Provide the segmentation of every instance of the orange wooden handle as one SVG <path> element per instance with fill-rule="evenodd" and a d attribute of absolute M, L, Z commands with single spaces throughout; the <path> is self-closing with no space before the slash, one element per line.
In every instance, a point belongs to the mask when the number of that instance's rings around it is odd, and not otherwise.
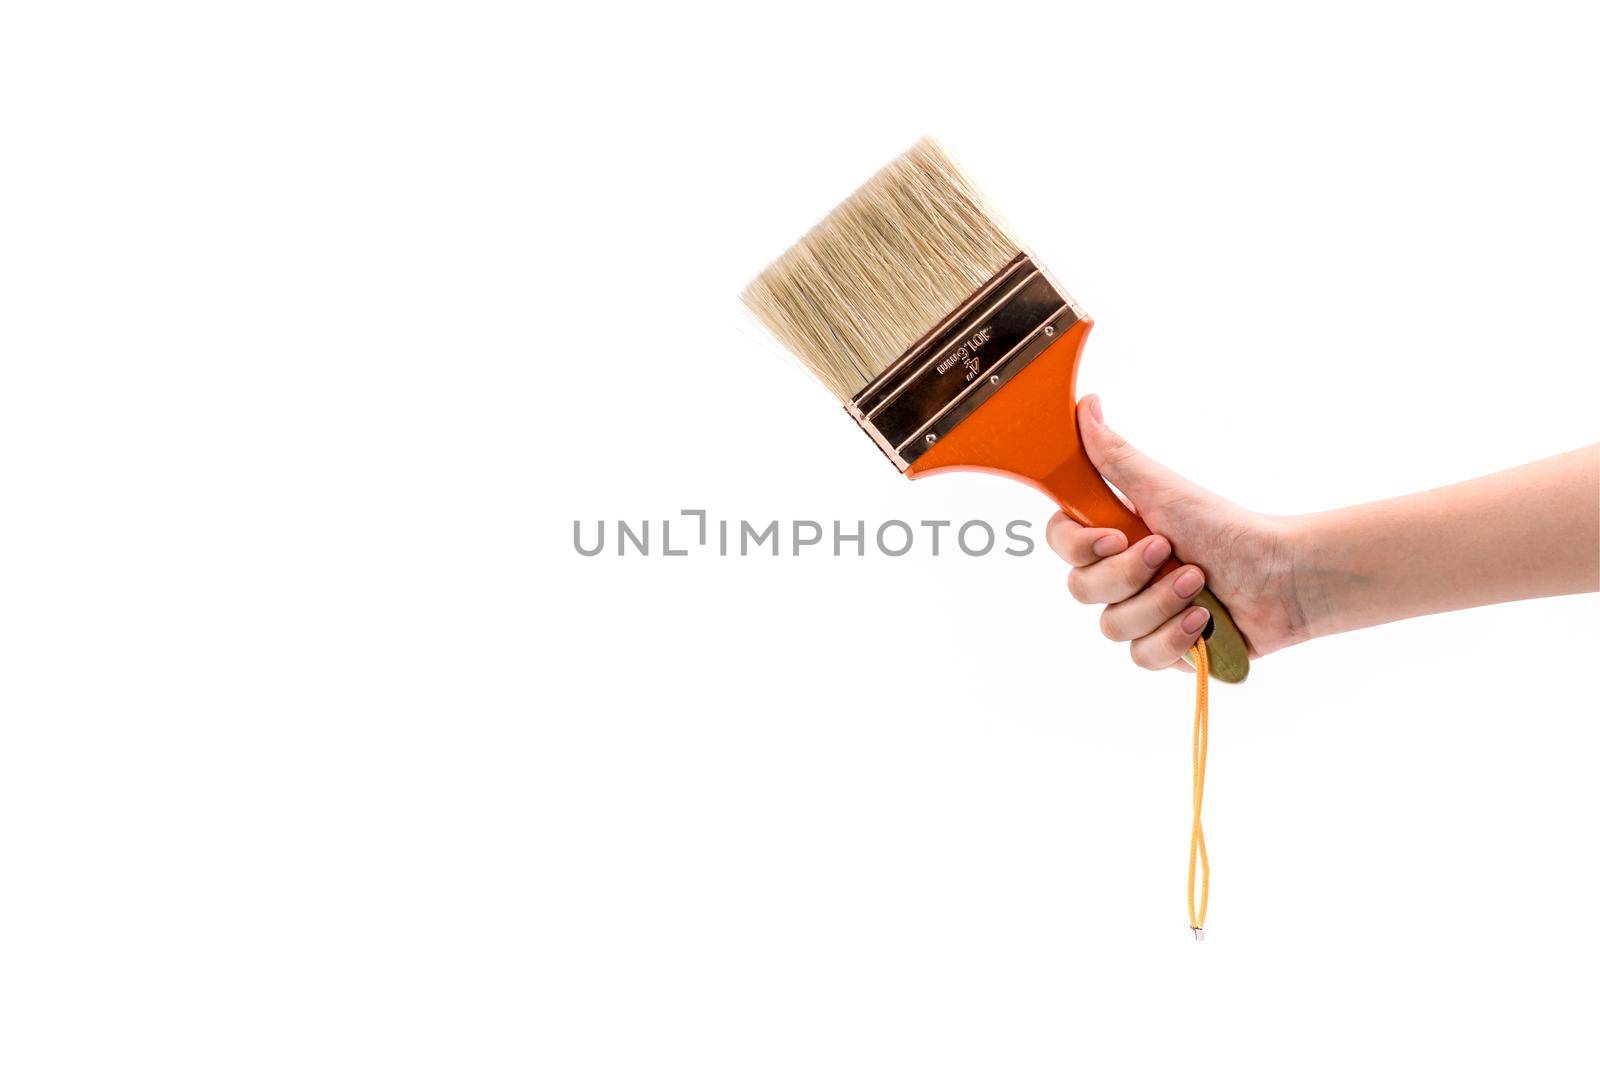
<path fill-rule="evenodd" d="M 1151 532 L 1105 482 L 1085 454 L 1076 419 L 1076 374 L 1079 357 L 1093 321 L 1084 318 L 1073 325 L 1007 383 L 910 466 L 906 473 L 913 478 L 943 471 L 972 471 L 1003 475 L 1029 484 L 1053 500 L 1067 515 L 1084 526 L 1115 528 L 1125 533 L 1131 545 Z M 1247 646 L 1224 606 L 1202 592 L 1213 617 L 1211 637 L 1212 675 L 1224 681 L 1241 681 L 1248 671 Z M 1171 556 L 1158 573 L 1167 574 L 1182 563 Z"/>

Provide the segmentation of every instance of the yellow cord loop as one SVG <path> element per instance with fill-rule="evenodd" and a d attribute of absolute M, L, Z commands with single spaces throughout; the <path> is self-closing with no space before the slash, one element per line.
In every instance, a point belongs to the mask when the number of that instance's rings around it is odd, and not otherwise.
<path fill-rule="evenodd" d="M 1188 906 L 1190 925 L 1196 940 L 1202 940 L 1209 894 L 1210 870 L 1201 818 L 1208 747 L 1208 692 L 1209 660 L 1205 639 L 1199 638 L 1193 647 L 1192 658 L 1197 680 L 1193 734 L 1193 813 L 1188 872 Z M 1195 879 L 1197 857 L 1202 874 L 1199 906 L 1197 911 L 1195 899 Z"/>

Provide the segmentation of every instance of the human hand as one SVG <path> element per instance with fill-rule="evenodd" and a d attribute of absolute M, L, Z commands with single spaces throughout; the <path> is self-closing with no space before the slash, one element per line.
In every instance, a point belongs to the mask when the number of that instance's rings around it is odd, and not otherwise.
<path fill-rule="evenodd" d="M 1306 639 L 1305 612 L 1295 592 L 1296 548 L 1292 521 L 1247 511 L 1191 483 L 1148 458 L 1105 425 L 1098 396 L 1088 396 L 1078 405 L 1078 421 L 1087 456 L 1105 479 L 1122 492 L 1153 534 L 1130 546 L 1120 530 L 1082 527 L 1058 511 L 1045 529 L 1048 544 L 1072 566 L 1067 585 L 1074 598 L 1085 604 L 1104 604 L 1100 629 L 1110 640 L 1129 643 L 1133 662 L 1152 671 L 1173 666 L 1192 671 L 1182 658 L 1209 620 L 1206 609 L 1189 605 L 1204 586 L 1226 605 L 1255 658 Z M 1152 577 L 1174 550 L 1186 565 L 1152 583 Z"/>

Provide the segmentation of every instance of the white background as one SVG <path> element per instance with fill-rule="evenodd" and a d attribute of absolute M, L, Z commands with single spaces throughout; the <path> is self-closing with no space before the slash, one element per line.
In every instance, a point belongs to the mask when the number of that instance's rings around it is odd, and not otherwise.
<path fill-rule="evenodd" d="M 0 1056 L 6 1063 L 769 1064 L 1592 1062 L 1596 1052 L 1596 601 L 1522 603 L 1328 639 L 1259 661 L 1249 685 L 1215 694 L 1208 823 L 1216 874 L 1207 943 L 1190 941 L 1184 915 L 1190 679 L 1137 671 L 1064 591 L 1065 569 L 1043 549 L 1031 556 L 579 557 L 572 522 L 661 519 L 691 507 L 733 520 L 1046 519 L 1050 507 L 1017 485 L 962 475 L 909 484 L 735 305 L 741 283 L 881 163 L 927 131 L 943 137 L 1098 322 L 1082 370 L 1115 427 L 1156 457 L 1251 508 L 1292 514 L 1427 488 L 1580 446 L 1596 439 L 1597 66 L 1581 5 L 1084 5 L 541 5 L 535 4 L 9 5 L 0 24 L 0 685 Z"/>

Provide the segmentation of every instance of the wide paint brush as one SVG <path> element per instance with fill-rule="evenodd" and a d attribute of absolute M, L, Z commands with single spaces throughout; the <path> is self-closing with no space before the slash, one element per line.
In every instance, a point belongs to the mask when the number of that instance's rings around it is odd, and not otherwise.
<path fill-rule="evenodd" d="M 845 408 L 900 471 L 913 478 L 950 469 L 1002 474 L 1036 487 L 1081 525 L 1122 530 L 1131 545 L 1151 532 L 1102 479 L 1085 454 L 1076 421 L 1076 372 L 1091 320 L 1009 232 L 966 177 L 936 144 L 924 139 L 873 177 L 747 286 L 742 298 L 760 320 L 844 403 Z M 1248 647 L 1228 611 L 1206 588 L 1194 600 L 1210 612 L 1206 641 L 1211 677 L 1238 683 L 1249 673 Z M 1182 565 L 1174 555 L 1156 577 Z"/>

